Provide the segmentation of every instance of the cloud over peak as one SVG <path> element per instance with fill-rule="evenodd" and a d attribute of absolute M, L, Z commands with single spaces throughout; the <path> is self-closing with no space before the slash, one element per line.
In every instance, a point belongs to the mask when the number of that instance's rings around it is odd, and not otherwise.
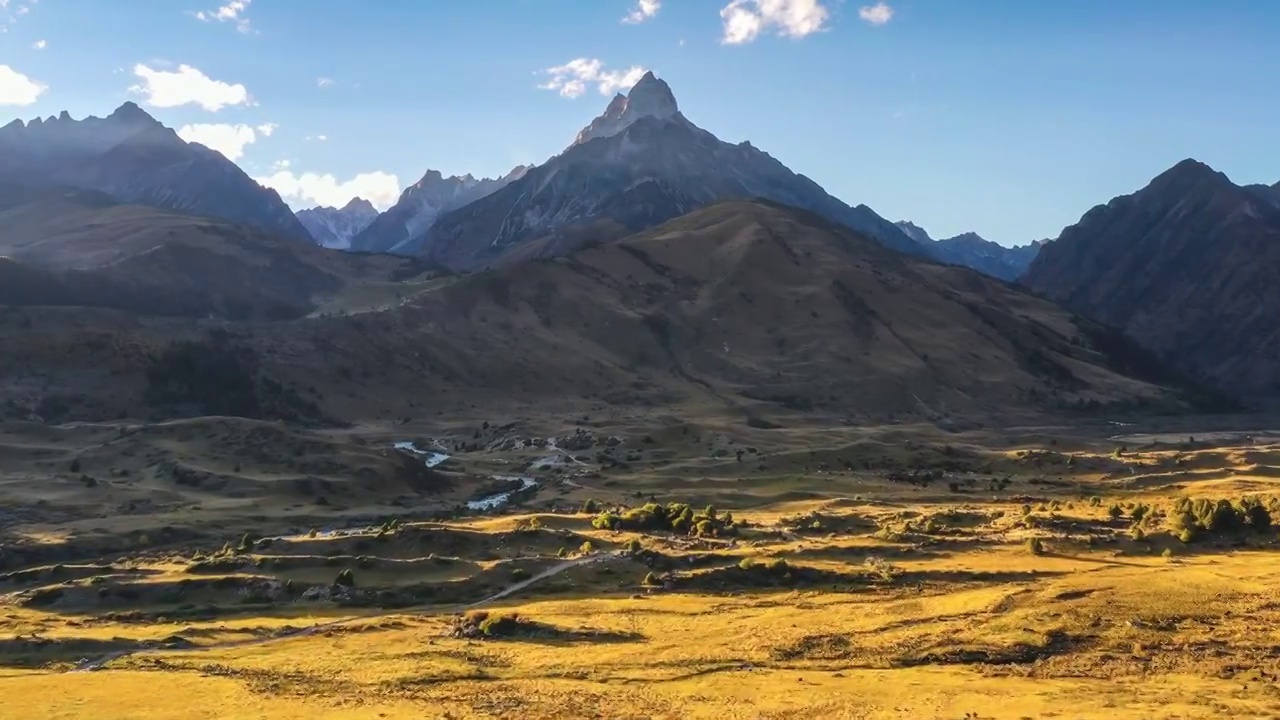
<path fill-rule="evenodd" d="M 334 175 L 306 172 L 298 175 L 287 169 L 289 165 L 286 160 L 272 166 L 275 172 L 267 176 L 253 178 L 261 185 L 274 189 L 297 209 L 304 207 L 321 206 L 342 207 L 353 198 L 358 197 L 366 199 L 380 211 L 388 208 L 398 200 L 400 192 L 400 184 L 397 176 L 381 171 L 361 173 L 346 181 L 339 181 Z"/>
<path fill-rule="evenodd" d="M 661 8 L 661 0 L 638 0 L 635 6 L 622 20 L 623 23 L 630 24 L 638 24 L 655 17 Z"/>
<path fill-rule="evenodd" d="M 863 20 L 873 25 L 883 25 L 889 22 L 894 16 L 894 10 L 886 3 L 882 1 L 874 5 L 868 6 L 864 6 L 859 9 L 859 17 Z"/>
<path fill-rule="evenodd" d="M 780 35 L 793 38 L 801 38 L 824 29 L 831 14 L 821 0 L 733 0 L 719 11 L 723 25 L 722 44 L 743 44 L 752 42 L 763 32 L 771 30 Z"/>
<path fill-rule="evenodd" d="M 233 22 L 239 32 L 248 33 L 251 29 L 249 20 L 243 15 L 253 0 L 230 0 L 226 4 L 210 12 L 200 11 L 195 13 L 195 17 L 202 22 Z"/>
<path fill-rule="evenodd" d="M 550 79 L 538 88 L 557 91 L 564 98 L 577 98 L 584 94 L 589 86 L 595 86 L 601 94 L 606 95 L 630 88 L 638 82 L 647 70 L 642 66 L 632 66 L 624 70 L 604 70 L 603 62 L 599 59 L 577 58 L 563 65 L 545 69 L 541 74 L 549 75 Z"/>
<path fill-rule="evenodd" d="M 44 85 L 35 81 L 7 65 L 0 65 L 0 106 L 25 106 L 34 104 L 37 100 L 48 88 Z"/>
<path fill-rule="evenodd" d="M 199 70 L 188 65 L 180 65 L 176 71 L 157 70 L 141 63 L 134 66 L 134 73 L 142 82 L 129 89 L 133 92 L 143 95 L 147 104 L 159 108 L 168 108 L 191 104 L 197 105 L 210 112 L 216 112 L 224 107 L 249 104 L 250 98 L 243 84 L 230 84 L 211 79 Z"/>

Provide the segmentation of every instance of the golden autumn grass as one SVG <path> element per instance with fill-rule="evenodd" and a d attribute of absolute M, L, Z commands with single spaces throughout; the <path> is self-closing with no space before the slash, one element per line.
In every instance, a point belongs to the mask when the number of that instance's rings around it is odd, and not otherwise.
<path fill-rule="evenodd" d="M 864 475 L 797 474 L 786 487 L 814 494 L 806 499 L 777 498 L 780 479 L 756 484 L 765 502 L 719 505 L 747 523 L 735 538 L 688 539 L 661 532 L 611 532 L 592 528 L 590 514 L 532 514 L 409 525 L 369 553 L 403 554 L 415 532 L 493 538 L 491 547 L 462 544 L 466 571 L 431 571 L 424 579 L 474 590 L 478 600 L 534 571 L 568 568 L 481 607 L 495 615 L 518 614 L 524 629 L 504 637 L 456 637 L 455 620 L 472 598 L 461 591 L 447 601 L 397 609 L 293 603 L 249 607 L 206 619 L 114 616 L 75 607 L 42 608 L 16 603 L 0 610 L 0 682 L 6 690 L 1 718 L 723 718 L 1150 718 L 1280 717 L 1280 599 L 1280 556 L 1275 529 L 1244 528 L 1184 543 L 1169 530 L 1178 497 L 1272 500 L 1280 444 L 1201 441 L 1183 446 L 1000 449 L 985 457 L 1015 480 L 1015 491 L 876 483 Z M 132 570 L 153 570 L 142 582 L 160 583 L 191 576 L 181 559 L 137 557 Z M 320 557 L 302 536 L 252 552 L 254 558 Z M 325 571 L 278 562 L 229 574 L 303 578 Z M 377 565 L 356 573 L 357 582 L 383 587 L 416 579 Z M 95 671 L 74 672 L 80 660 L 119 653 Z M 1131 515 L 1143 505 L 1152 508 L 1136 538 Z M 590 540 L 589 548 L 557 549 L 566 538 Z M 200 600 L 231 604 L 220 594 Z"/>

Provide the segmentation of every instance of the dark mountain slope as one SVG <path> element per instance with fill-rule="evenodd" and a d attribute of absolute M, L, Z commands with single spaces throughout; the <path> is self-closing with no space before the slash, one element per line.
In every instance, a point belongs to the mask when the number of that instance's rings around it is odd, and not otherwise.
<path fill-rule="evenodd" d="M 1088 211 L 1077 224 L 1065 229 L 1059 239 L 1043 248 L 1023 279 L 1032 288 L 1084 314 L 1120 328 L 1177 367 L 1213 380 L 1217 385 L 1250 395 L 1274 395 L 1280 392 L 1280 287 L 1274 280 L 1280 265 L 1280 205 L 1232 183 L 1226 176 L 1201 163 L 1187 159 L 1156 178 L 1144 189 Z"/>

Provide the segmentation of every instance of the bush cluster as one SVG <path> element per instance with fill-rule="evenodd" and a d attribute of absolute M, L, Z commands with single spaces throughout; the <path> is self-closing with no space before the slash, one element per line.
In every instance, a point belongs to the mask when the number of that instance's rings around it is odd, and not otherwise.
<path fill-rule="evenodd" d="M 609 530 L 645 531 L 667 531 L 704 537 L 717 537 L 735 535 L 737 526 L 731 512 L 720 515 L 711 505 L 701 512 L 695 512 L 689 504 L 671 502 L 664 506 L 652 502 L 638 508 L 633 508 L 620 513 L 609 511 L 602 512 L 593 519 L 593 528 Z"/>
<path fill-rule="evenodd" d="M 506 614 L 495 614 L 480 610 L 466 612 L 454 619 L 450 632 L 454 637 L 469 638 L 489 638 L 510 637 L 530 632 L 536 625 L 524 620 L 516 613 Z"/>
<path fill-rule="evenodd" d="M 1224 499 L 1215 500 L 1203 498 L 1194 499 L 1182 498 L 1177 501 L 1169 518 L 1170 530 L 1184 542 L 1191 542 L 1206 536 L 1218 536 L 1249 531 L 1260 532 L 1268 530 L 1272 524 L 1271 514 L 1267 507 L 1257 498 L 1245 497 L 1234 503 Z"/>

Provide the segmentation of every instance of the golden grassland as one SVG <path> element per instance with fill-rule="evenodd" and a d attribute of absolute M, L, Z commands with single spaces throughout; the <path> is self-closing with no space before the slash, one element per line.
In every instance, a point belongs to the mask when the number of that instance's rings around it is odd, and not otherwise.
<path fill-rule="evenodd" d="M 859 474 L 797 473 L 787 486 L 819 497 L 779 500 L 777 477 L 750 486 L 769 501 L 718 506 L 734 514 L 737 526 L 711 537 L 594 527 L 592 513 L 533 513 L 404 525 L 355 538 L 289 537 L 264 547 L 201 553 L 141 553 L 92 568 L 69 564 L 13 586 L 0 613 L 0 718 L 727 718 L 1151 718 L 1280 717 L 1280 556 L 1276 528 L 1259 525 L 1260 510 L 1210 528 L 1187 527 L 1185 498 L 1226 499 L 1238 508 L 1280 508 L 1273 482 L 1280 444 L 1202 440 L 1171 445 L 1016 448 L 988 451 L 985 462 L 1014 478 L 1013 490 L 943 478 L 926 487 Z M 243 602 L 242 589 L 254 578 L 317 584 L 350 567 L 358 589 L 388 590 L 424 583 L 451 588 L 396 609 L 373 603 Z M 226 579 L 221 585 L 192 585 L 186 600 L 219 612 L 186 616 L 147 591 L 191 579 Z M 142 598 L 108 612 L 82 600 L 91 585 Z M 460 632 L 482 612 L 511 621 L 503 632 Z M 63 589 L 54 603 L 32 603 L 32 592 Z M 566 498 L 577 503 L 601 491 L 576 485 Z M 661 488 L 659 477 L 638 478 L 646 493 Z M 451 548 L 456 557 L 431 554 L 423 543 Z M 198 562 L 222 562 L 193 573 Z"/>

